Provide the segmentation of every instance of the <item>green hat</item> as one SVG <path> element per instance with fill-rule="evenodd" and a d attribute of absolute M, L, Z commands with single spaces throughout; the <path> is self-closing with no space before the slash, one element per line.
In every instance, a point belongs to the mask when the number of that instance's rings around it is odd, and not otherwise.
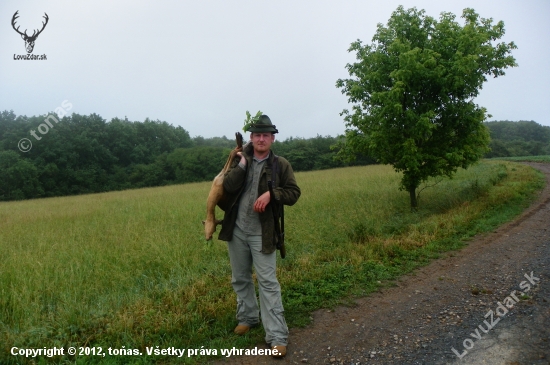
<path fill-rule="evenodd" d="M 261 115 L 256 123 L 251 124 L 250 128 L 247 130 L 252 133 L 255 132 L 261 133 L 265 132 L 278 133 L 278 130 L 277 130 L 275 125 L 273 125 L 270 119 L 267 115 Z"/>

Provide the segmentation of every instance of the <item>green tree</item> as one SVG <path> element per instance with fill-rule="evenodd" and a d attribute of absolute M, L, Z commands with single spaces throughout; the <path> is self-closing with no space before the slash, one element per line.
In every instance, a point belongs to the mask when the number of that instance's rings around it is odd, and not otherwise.
<path fill-rule="evenodd" d="M 171 173 L 175 178 L 175 182 L 180 183 L 196 182 L 212 180 L 222 169 L 226 161 L 231 150 L 223 147 L 214 147 L 201 146 L 189 148 L 178 148 L 168 155 L 166 159 L 166 164 Z"/>
<path fill-rule="evenodd" d="M 11 151 L 0 151 L 0 171 L 2 172 L 0 176 L 0 201 L 7 200 L 18 200 L 39 197 L 43 194 L 43 190 L 38 179 L 38 173 L 36 168 L 32 163 L 21 157 L 17 152 Z"/>
<path fill-rule="evenodd" d="M 351 44 L 349 50 L 357 53 L 357 62 L 346 66 L 352 79 L 339 79 L 336 84 L 354 105 L 351 112 L 345 109 L 342 113 L 347 127 L 345 145 L 340 151 L 340 156 L 351 158 L 357 153 L 363 153 L 376 158 L 379 162 L 392 165 L 396 171 L 403 173 L 401 188 L 409 192 L 412 209 L 417 207 L 416 190 L 423 181 L 435 176 L 452 176 L 459 167 L 466 168 L 483 156 L 488 149 L 489 134 L 483 122 L 487 117 L 486 109 L 475 104 L 473 100 L 478 94 L 488 74 L 496 77 L 504 75 L 503 68 L 518 66 L 510 51 L 516 48 L 514 43 L 495 43 L 505 34 L 503 21 L 494 24 L 492 19 L 481 18 L 473 9 L 465 9 L 462 16 L 465 24 L 461 27 L 452 13 L 442 12 L 439 20 L 425 15 L 425 11 L 414 8 L 406 10 L 400 5 L 393 13 L 386 26 L 379 24 L 371 45 L 365 45 L 359 40 Z"/>
<path fill-rule="evenodd" d="M 522 140 L 527 142 L 531 141 L 549 144 L 550 142 L 550 127 L 541 125 L 533 121 L 519 121 L 515 122 L 511 121 L 493 121 L 484 123 L 489 129 L 492 140 L 496 139 L 506 141 Z"/>

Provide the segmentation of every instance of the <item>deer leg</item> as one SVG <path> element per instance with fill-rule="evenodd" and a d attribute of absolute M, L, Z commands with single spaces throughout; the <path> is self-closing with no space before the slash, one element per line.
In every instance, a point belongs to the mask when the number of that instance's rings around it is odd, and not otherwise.
<path fill-rule="evenodd" d="M 212 236 L 216 229 L 218 222 L 215 218 L 215 208 L 218 202 L 223 194 L 223 171 L 216 176 L 213 182 L 207 201 L 207 214 L 205 222 L 204 220 L 205 232 L 205 236 L 206 240 L 211 240 Z"/>

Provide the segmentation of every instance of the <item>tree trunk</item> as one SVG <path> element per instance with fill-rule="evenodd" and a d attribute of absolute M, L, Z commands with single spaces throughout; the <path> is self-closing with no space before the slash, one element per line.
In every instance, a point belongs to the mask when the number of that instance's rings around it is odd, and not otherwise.
<path fill-rule="evenodd" d="M 409 187 L 408 192 L 409 190 L 410 198 L 411 211 L 416 211 L 418 207 L 416 192 L 416 187 Z"/>

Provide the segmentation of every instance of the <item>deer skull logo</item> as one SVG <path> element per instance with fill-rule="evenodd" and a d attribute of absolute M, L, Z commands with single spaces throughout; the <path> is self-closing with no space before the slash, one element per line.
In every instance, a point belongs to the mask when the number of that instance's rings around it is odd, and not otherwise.
<path fill-rule="evenodd" d="M 27 35 L 27 29 L 23 34 L 19 29 L 18 25 L 16 29 L 16 20 L 19 16 L 17 10 L 12 18 L 12 26 L 16 32 L 20 34 L 22 38 L 25 42 L 25 45 L 27 53 L 32 53 L 36 39 L 38 36 L 44 29 L 48 22 L 49 18 L 45 12 L 45 22 L 41 23 L 43 24 L 42 29 L 38 31 L 34 30 L 31 36 Z"/>

